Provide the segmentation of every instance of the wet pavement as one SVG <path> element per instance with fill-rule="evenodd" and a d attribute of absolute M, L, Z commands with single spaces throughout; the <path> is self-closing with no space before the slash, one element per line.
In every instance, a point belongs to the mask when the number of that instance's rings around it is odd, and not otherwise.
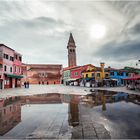
<path fill-rule="evenodd" d="M 64 94 L 56 93 L 44 94 L 32 95 L 9 97 L 0 99 L 0 139 L 8 138 L 13 139 L 111 139 L 109 138 L 125 139 L 140 138 L 140 101 L 140 96 L 135 94 L 129 94 L 122 92 L 116 92 L 96 90 L 87 95 Z"/>
<path fill-rule="evenodd" d="M 132 90 L 127 90 L 126 87 L 105 87 L 93 88 L 85 87 L 73 86 L 57 85 L 30 85 L 30 86 L 29 90 L 28 88 L 25 89 L 24 87 L 20 88 L 8 89 L 0 90 L 0 98 L 4 98 L 12 96 L 17 96 L 21 95 L 19 96 L 30 95 L 38 94 L 49 93 L 53 93 L 68 94 L 72 94 L 70 93 L 77 95 L 85 95 L 89 93 L 90 89 L 107 90 L 109 91 L 124 92 L 131 94 L 136 94 L 140 95 L 140 91 Z"/>

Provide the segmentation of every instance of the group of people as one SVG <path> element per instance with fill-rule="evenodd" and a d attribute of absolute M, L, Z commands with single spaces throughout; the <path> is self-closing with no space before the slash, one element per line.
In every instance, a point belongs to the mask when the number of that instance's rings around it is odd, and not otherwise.
<path fill-rule="evenodd" d="M 24 82 L 24 87 L 27 88 L 29 88 L 29 81 L 25 82 L 27 81 Z"/>
<path fill-rule="evenodd" d="M 140 90 L 140 82 L 138 81 L 127 81 L 126 88 L 129 89 L 133 90 L 138 89 Z"/>

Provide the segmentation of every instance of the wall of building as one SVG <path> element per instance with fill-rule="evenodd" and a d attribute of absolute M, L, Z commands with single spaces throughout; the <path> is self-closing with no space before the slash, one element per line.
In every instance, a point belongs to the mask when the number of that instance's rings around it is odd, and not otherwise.
<path fill-rule="evenodd" d="M 23 84 L 25 81 L 29 81 L 30 84 L 61 84 L 62 76 L 62 65 L 49 65 L 45 64 L 47 65 L 43 64 L 45 65 L 35 64 L 28 64 L 26 65 L 26 69 L 24 69 L 23 73 L 25 74 L 24 78 L 22 80 Z"/>

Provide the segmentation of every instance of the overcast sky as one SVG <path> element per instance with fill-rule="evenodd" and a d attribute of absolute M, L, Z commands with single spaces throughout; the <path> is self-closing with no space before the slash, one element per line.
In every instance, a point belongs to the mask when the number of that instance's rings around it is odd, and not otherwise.
<path fill-rule="evenodd" d="M 87 1 L 81 1 L 79 0 L 75 1 L 67 0 L 63 1 L 59 0 L 55 1 L 47 0 L 0 0 L 0 42 L 14 49 L 19 52 L 23 55 L 23 62 L 28 63 L 55 64 L 63 64 L 64 67 L 67 66 L 67 45 L 69 37 L 71 31 L 76 42 L 77 60 L 78 65 L 81 65 L 90 63 L 96 66 L 99 66 L 100 62 L 105 62 L 106 66 L 116 67 L 120 68 L 126 66 L 135 66 L 136 62 L 140 59 L 140 2 L 122 1 Z M 95 34 L 92 28 L 95 25 L 102 25 L 105 29 L 104 37 L 98 38 L 93 37 Z"/>

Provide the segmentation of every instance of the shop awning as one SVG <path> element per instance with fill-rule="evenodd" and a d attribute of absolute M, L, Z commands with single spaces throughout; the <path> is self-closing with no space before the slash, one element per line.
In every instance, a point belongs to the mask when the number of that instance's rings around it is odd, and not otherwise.
<path fill-rule="evenodd" d="M 75 81 L 77 79 L 74 78 L 70 78 L 72 79 L 68 79 L 65 81 Z"/>
<path fill-rule="evenodd" d="M 140 80 L 140 75 L 137 75 L 133 77 L 123 78 L 123 80 Z"/>
<path fill-rule="evenodd" d="M 15 78 L 19 79 L 24 77 L 21 75 L 8 74 L 5 74 L 7 77 Z"/>
<path fill-rule="evenodd" d="M 94 78 L 92 76 L 91 78 L 87 77 L 83 79 L 87 80 L 85 81 L 94 80 Z"/>

